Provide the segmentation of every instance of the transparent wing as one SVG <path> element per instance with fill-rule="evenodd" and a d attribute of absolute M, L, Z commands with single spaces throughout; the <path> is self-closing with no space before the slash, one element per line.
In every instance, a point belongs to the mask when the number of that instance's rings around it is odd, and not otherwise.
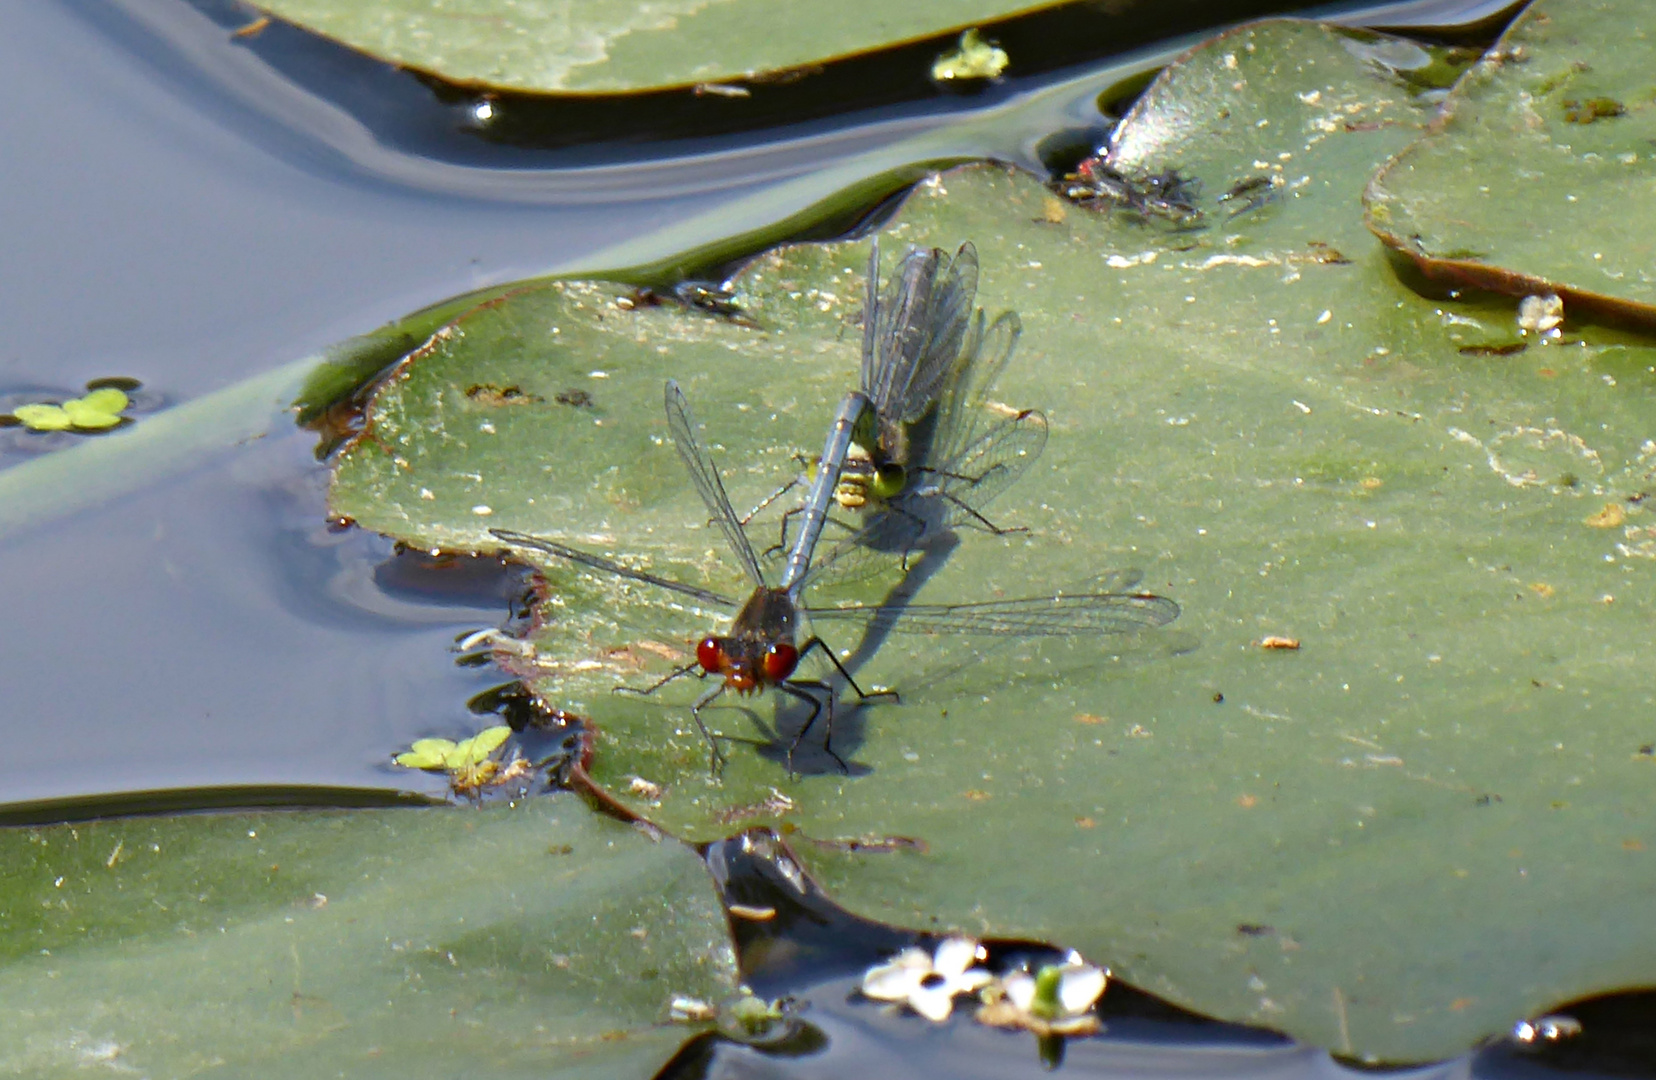
<path fill-rule="evenodd" d="M 884 614 L 894 620 L 892 628 L 898 632 L 952 633 L 997 636 L 1060 637 L 1129 633 L 1165 625 L 1177 617 L 1181 609 L 1173 600 L 1151 594 L 1105 592 L 954 604 L 863 605 L 807 610 L 813 621 L 865 621 Z"/>
<path fill-rule="evenodd" d="M 576 549 L 548 539 L 504 529 L 490 529 L 492 535 L 514 546 L 542 551 L 587 567 L 607 572 L 620 577 L 661 587 L 712 605 L 733 608 L 737 606 L 734 600 L 715 593 L 628 567 L 602 556 Z"/>
<path fill-rule="evenodd" d="M 899 565 L 900 557 L 918 547 L 931 531 L 924 520 L 882 511 L 852 533 L 839 540 L 825 551 L 819 546 L 817 555 L 797 592 L 816 587 L 850 585 Z"/>
<path fill-rule="evenodd" d="M 971 323 L 979 272 L 978 257 L 974 246 L 966 241 L 950 260 L 938 270 L 922 313 L 922 340 L 910 369 L 903 380 L 901 398 L 893 404 L 891 420 L 910 424 L 920 419 L 937 399 L 946 377 L 956 362 Z"/>
<path fill-rule="evenodd" d="M 985 331 L 983 313 L 979 310 L 970 338 L 960 352 L 942 389 L 937 430 L 925 465 L 942 463 L 959 458 L 975 440 L 977 433 L 989 418 L 985 408 L 1001 375 L 1009 363 L 1021 333 L 1021 320 L 1015 311 L 1002 312 Z"/>
<path fill-rule="evenodd" d="M 1047 422 L 1041 413 L 1029 410 L 997 423 L 952 460 L 916 469 L 914 484 L 870 514 L 857 530 L 824 549 L 820 546 L 801 587 L 851 584 L 893 566 L 895 559 L 922 546 L 936 536 L 958 526 L 990 526 L 983 512 L 990 502 L 1018 480 L 1039 457 L 1047 440 Z"/>
<path fill-rule="evenodd" d="M 872 238 L 865 280 L 865 296 L 863 312 L 863 333 L 860 378 L 860 386 L 867 397 L 878 379 L 876 372 L 877 342 L 882 319 L 879 294 L 880 272 L 880 254 L 879 239 L 877 234 Z"/>
<path fill-rule="evenodd" d="M 693 481 L 708 511 L 724 533 L 731 549 L 754 584 L 761 587 L 766 584 L 755 553 L 736 513 L 732 507 L 716 468 L 707 452 L 695 434 L 696 424 L 687 401 L 676 381 L 668 379 L 665 390 L 665 412 L 676 449 L 689 470 Z"/>
<path fill-rule="evenodd" d="M 940 249 L 911 248 L 887 285 L 884 296 L 876 300 L 873 284 L 865 304 L 865 327 L 862 386 L 884 424 L 914 423 L 930 409 L 966 338 L 976 294 L 979 266 L 975 247 L 967 241 L 947 260 Z M 878 274 L 877 253 L 871 255 L 870 281 Z M 876 314 L 871 321 L 866 313 L 871 310 Z"/>
<path fill-rule="evenodd" d="M 893 509 L 922 519 L 929 516 L 910 504 L 927 499 L 942 499 L 950 505 L 932 516 L 940 516 L 942 528 L 975 520 L 990 502 L 1018 480 L 1040 456 L 1047 440 L 1048 429 L 1044 415 L 1032 409 L 1003 419 L 952 458 L 918 468 L 915 484 L 892 500 Z"/>
<path fill-rule="evenodd" d="M 902 400 L 925 342 L 925 318 L 942 251 L 938 249 L 913 247 L 907 251 L 878 301 L 873 321 L 872 348 L 866 348 L 863 360 L 863 392 L 874 404 L 882 420 L 897 416 L 902 407 Z M 871 273 L 877 273 L 877 266 L 871 266 Z"/>

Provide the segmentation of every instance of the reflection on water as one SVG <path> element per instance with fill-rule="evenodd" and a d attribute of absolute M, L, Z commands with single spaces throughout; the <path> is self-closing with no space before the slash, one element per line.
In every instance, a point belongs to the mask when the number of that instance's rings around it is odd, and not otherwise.
<path fill-rule="evenodd" d="M 324 474 L 309 453 L 313 437 L 295 430 L 256 441 L 238 453 L 185 476 L 11 540 L 1 546 L 10 611 L 27 615 L 8 621 L 6 692 L 9 748 L 2 781 L 8 802 L 112 791 L 237 784 L 442 789 L 440 781 L 391 767 L 390 755 L 419 736 L 468 736 L 476 727 L 465 700 L 500 681 L 498 673 L 455 664 L 455 636 L 506 619 L 520 582 L 493 560 L 440 560 L 394 551 L 392 543 L 356 529 L 333 530 L 324 522 Z"/>
<path fill-rule="evenodd" d="M 839 908 L 798 871 L 786 849 L 762 829 L 708 845 L 703 855 L 728 909 L 764 915 L 731 919 L 743 983 L 763 1000 L 792 999 L 788 1012 L 797 1031 L 788 1039 L 756 1046 L 714 1032 L 691 1041 L 661 1073 L 663 1080 L 730 1078 L 796 1080 L 864 1075 L 895 1078 L 969 1077 L 1034 1078 L 1050 1075 L 1030 1034 L 986 1027 L 971 1020 L 969 1007 L 957 1008 L 945 1024 L 933 1024 L 862 998 L 857 992 L 862 971 L 912 944 L 935 945 L 934 939 L 863 920 Z M 1097 1006 L 1104 1030 L 1097 1037 L 1066 1040 L 1060 1050 L 1063 1072 L 1085 1078 L 1253 1078 L 1257 1080 L 1351 1080 L 1376 1074 L 1413 1080 L 1544 1080 L 1569 1077 L 1656 1077 L 1656 991 L 1629 991 L 1560 1004 L 1547 1018 L 1516 1023 L 1512 1032 L 1452 1061 L 1389 1068 L 1350 1062 L 1264 1029 L 1224 1023 L 1188 1012 L 1129 985 L 1113 980 Z M 1002 971 L 1026 956 L 1034 964 L 1052 961 L 1035 947 L 990 942 L 988 967 Z"/>

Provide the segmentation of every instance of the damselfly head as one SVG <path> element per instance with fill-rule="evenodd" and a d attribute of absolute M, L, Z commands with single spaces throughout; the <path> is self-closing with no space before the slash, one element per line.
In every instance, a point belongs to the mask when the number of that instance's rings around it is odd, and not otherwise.
<path fill-rule="evenodd" d="M 728 688 L 744 695 L 753 693 L 786 680 L 796 668 L 799 658 L 797 647 L 790 641 L 777 641 L 765 646 L 762 652 L 736 638 L 709 636 L 697 643 L 697 662 L 707 674 L 721 676 Z"/>
<path fill-rule="evenodd" d="M 834 490 L 834 502 L 844 510 L 862 509 L 871 502 L 893 499 L 906 489 L 908 473 L 904 466 L 894 461 L 885 461 L 877 464 L 866 458 L 848 462 Z"/>
<path fill-rule="evenodd" d="M 697 662 L 707 674 L 723 677 L 726 687 L 744 695 L 756 692 L 763 684 L 761 668 L 765 666 L 765 660 L 753 656 L 750 648 L 745 648 L 738 638 L 707 636 L 698 643 L 696 652 Z"/>

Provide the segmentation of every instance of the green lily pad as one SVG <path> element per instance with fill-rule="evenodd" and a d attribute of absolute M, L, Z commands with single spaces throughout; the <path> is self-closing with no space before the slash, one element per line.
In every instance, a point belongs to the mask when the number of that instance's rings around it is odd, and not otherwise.
<path fill-rule="evenodd" d="M 1365 195 L 1370 229 L 1435 279 L 1520 295 L 1556 293 L 1571 307 L 1656 325 L 1656 219 L 1650 195 L 1656 182 L 1656 41 L 1630 31 L 1648 12 L 1637 0 L 1540 0 L 1526 9 L 1495 46 L 1450 93 L 1444 118 L 1379 173 Z"/>
<path fill-rule="evenodd" d="M 431 738 L 416 740 L 408 751 L 396 755 L 394 761 L 401 767 L 423 770 L 441 770 L 447 772 L 453 790 L 458 794 L 474 794 L 487 785 L 497 785 L 525 776 L 531 770 L 527 760 L 515 756 L 505 771 L 492 756 L 511 735 L 511 727 L 501 725 L 489 728 L 457 743 L 449 739 Z"/>
<path fill-rule="evenodd" d="M 531 91 L 599 93 L 710 83 L 796 68 L 909 40 L 965 30 L 971 26 L 1041 6 L 1015 0 L 864 0 L 812 8 L 807 17 L 780 19 L 768 0 L 743 0 L 710 5 L 698 0 L 667 0 L 642 6 L 633 0 L 586 0 L 578 6 L 505 0 L 398 0 L 366 4 L 349 0 L 259 0 L 263 10 L 397 64 L 434 73 L 452 81 Z"/>
<path fill-rule="evenodd" d="M 78 404 L 83 410 L 112 414 L 118 414 L 126 409 L 130 403 L 128 395 L 120 389 L 112 387 L 103 387 L 90 391 L 82 397 L 65 405 Z"/>
<path fill-rule="evenodd" d="M 983 307 L 1020 311 L 1025 333 L 996 397 L 1049 415 L 1045 457 L 991 507 L 991 518 L 1028 534 L 968 534 L 920 593 L 925 602 L 1030 595 L 1131 567 L 1184 610 L 1170 630 L 1118 641 L 988 643 L 958 636 L 890 638 L 856 671 L 860 682 L 898 687 L 902 701 L 841 710 L 833 734 L 850 776 L 818 752 L 789 777 L 782 749 L 801 716 L 770 699 L 726 700 L 703 714 L 724 737 L 731 764 L 715 783 L 687 705 L 704 687 L 683 678 L 643 700 L 610 692 L 661 678 L 726 616 L 647 586 L 550 563 L 531 657 L 500 655 L 552 703 L 590 715 L 599 729 L 591 774 L 618 802 L 691 839 L 767 822 L 787 828 L 799 857 L 849 909 L 901 924 L 1051 940 L 1196 1010 L 1268 1025 L 1357 1056 L 1404 1060 L 1452 1055 L 1555 1001 L 1643 979 L 1656 935 L 1622 917 L 1656 884 L 1646 647 L 1656 531 L 1643 495 L 1656 483 L 1656 348 L 1620 339 L 1504 351 L 1512 312 L 1428 301 L 1402 286 L 1364 226 L 1359 195 L 1374 168 L 1416 137 L 1430 114 L 1418 87 L 1373 59 L 1375 40 L 1304 23 L 1268 23 L 1223 35 L 1170 68 L 1116 136 L 1119 167 L 1201 181 L 1197 229 L 1064 205 L 1032 178 L 990 166 L 957 170 L 919 187 L 886 231 L 885 246 L 978 244 Z M 332 506 L 366 526 L 428 548 L 493 549 L 490 526 L 535 532 L 729 595 L 747 588 L 683 473 L 660 412 L 663 379 L 682 383 L 739 510 L 760 502 L 816 451 L 840 393 L 855 381 L 865 244 L 793 248 L 758 259 L 736 283 L 751 326 L 678 310 L 631 308 L 621 287 L 574 283 L 531 287 L 462 317 L 404 364 L 372 403 L 365 435 L 340 458 Z M 1267 177 L 1272 197 L 1235 213 L 1223 196 L 1251 177 Z M 811 600 L 876 599 L 900 569 Z M 757 547 L 771 542 L 783 500 L 753 523 Z"/>
<path fill-rule="evenodd" d="M 113 427 L 120 422 L 119 408 L 113 410 L 104 408 L 88 399 L 70 399 L 62 407 L 76 428 L 98 430 Z M 124 399 L 120 408 L 125 408 L 124 395 L 119 395 Z M 113 391 L 116 395 L 121 392 Z"/>
<path fill-rule="evenodd" d="M 508 808 L 239 814 L 137 819 L 0 832 L 0 862 L 8 868 L 0 894 L 0 1005 L 8 1017 L 0 1070 L 28 1076 L 78 1075 L 91 1065 L 152 1076 L 183 1076 L 209 1070 L 267 1077 L 362 1076 L 652 1076 L 689 1033 L 665 1022 L 670 1001 L 683 994 L 713 1000 L 733 990 L 732 954 L 717 898 L 695 853 L 594 815 L 571 797 Z"/>
<path fill-rule="evenodd" d="M 34 431 L 101 430 L 117 426 L 122 420 L 121 412 L 131 404 L 126 394 L 118 389 L 107 387 L 91 391 L 82 397 L 68 400 L 61 405 L 43 403 L 21 405 L 11 414 L 26 427 Z"/>
<path fill-rule="evenodd" d="M 512 730 L 506 726 L 495 726 L 457 743 L 451 740 L 432 738 L 418 740 L 413 743 L 410 750 L 396 756 L 396 764 L 415 769 L 443 769 L 455 771 L 475 765 L 484 760 L 510 736 Z"/>
<path fill-rule="evenodd" d="M 74 426 L 74 420 L 62 406 L 51 404 L 40 403 L 23 405 L 16 408 L 12 414 L 25 426 L 34 431 L 56 431 L 67 430 Z"/>

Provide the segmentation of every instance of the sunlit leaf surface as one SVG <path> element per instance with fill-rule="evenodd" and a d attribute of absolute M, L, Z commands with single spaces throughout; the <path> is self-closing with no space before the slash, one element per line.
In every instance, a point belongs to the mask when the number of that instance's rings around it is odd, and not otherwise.
<path fill-rule="evenodd" d="M 1656 933 L 1623 915 L 1653 888 L 1648 653 L 1656 521 L 1644 507 L 1656 467 L 1656 349 L 1628 339 L 1520 340 L 1511 303 L 1480 307 L 1424 299 L 1403 286 L 1361 217 L 1364 183 L 1430 119 L 1430 95 L 1376 58 L 1377 39 L 1284 22 L 1226 34 L 1170 69 L 1117 136 L 1117 167 L 1140 177 L 1175 169 L 1201 183 L 1194 221 L 1067 206 L 1033 179 L 988 166 L 956 171 L 920 188 L 885 231 L 884 245 L 977 243 L 984 307 L 1020 311 L 1025 335 L 996 396 L 1008 407 L 1044 409 L 1052 430 L 1042 459 L 990 515 L 1027 534 L 966 534 L 946 560 L 920 563 L 923 602 L 1024 596 L 1131 568 L 1184 609 L 1172 627 L 1130 639 L 993 643 L 957 635 L 868 641 L 833 625 L 860 682 L 898 687 L 902 702 L 841 709 L 832 734 L 848 776 L 808 737 L 794 778 L 782 764 L 802 711 L 766 697 L 707 709 L 731 762 L 715 783 L 687 707 L 705 685 L 683 678 L 644 700 L 611 693 L 667 674 L 726 616 L 650 587 L 547 561 L 534 659 L 502 656 L 553 704 L 591 715 L 599 729 L 593 775 L 621 801 L 679 834 L 702 839 L 765 821 L 786 826 L 801 857 L 852 910 L 900 923 L 1051 940 L 1196 1009 L 1280 1028 L 1341 1051 L 1400 1060 L 1448 1055 L 1554 1001 L 1646 978 Z M 620 286 L 537 286 L 463 317 L 411 359 L 372 406 L 367 433 L 339 462 L 334 509 L 421 547 L 492 548 L 490 526 L 540 533 L 697 585 L 744 597 L 748 588 L 687 481 L 660 414 L 663 380 L 683 383 L 738 509 L 758 504 L 818 449 L 835 401 L 855 379 L 866 242 L 790 249 L 757 261 L 737 282 L 751 327 L 682 308 L 640 306 Z M 811 597 L 873 599 L 902 572 L 893 564 L 883 578 Z M 773 544 L 786 496 L 752 522 L 756 547 Z"/>
<path fill-rule="evenodd" d="M 151 818 L 0 831 L 0 859 L 8 869 L 0 889 L 0 1007 L 7 1016 L 0 1069 L 13 1076 L 85 1076 L 91 1068 L 149 1076 L 229 1075 L 271 1077 L 652 1076 L 689 1032 L 663 1022 L 675 995 L 717 1000 L 733 986 L 732 955 L 716 896 L 695 853 L 592 814 L 571 796 L 512 808 L 270 813 Z"/>
<path fill-rule="evenodd" d="M 653 0 L 586 0 L 574 5 L 562 0 L 383 0 L 369 5 L 354 0 L 259 0 L 259 8 L 398 64 L 433 72 L 452 80 L 522 90 L 582 92 L 617 92 L 711 82 L 797 67 L 916 38 L 928 37 L 1046 5 L 1015 0 L 858 0 L 833 4 L 777 6 L 772 0 Z"/>

